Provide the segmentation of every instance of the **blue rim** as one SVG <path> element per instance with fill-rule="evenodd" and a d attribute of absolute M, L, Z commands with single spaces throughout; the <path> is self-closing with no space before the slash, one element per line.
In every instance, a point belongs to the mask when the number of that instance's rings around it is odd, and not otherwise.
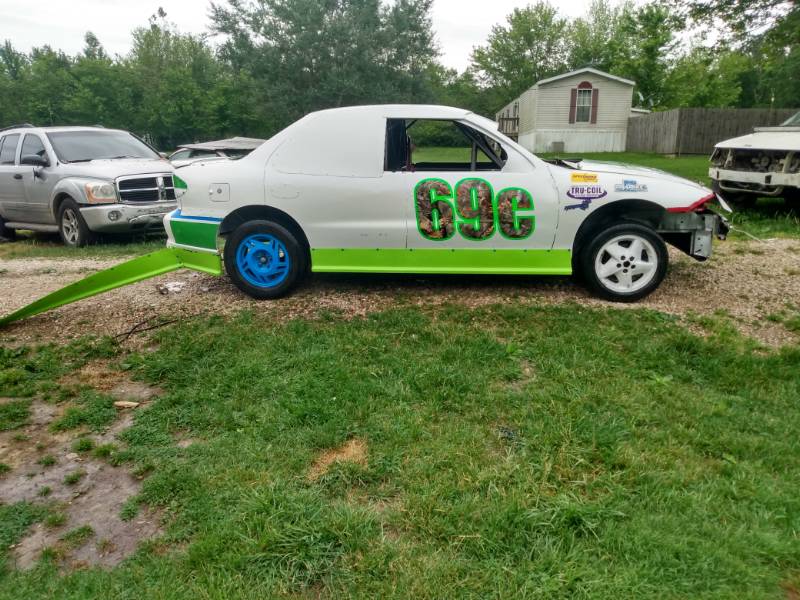
<path fill-rule="evenodd" d="M 291 264 L 290 255 L 284 243 L 276 237 L 269 234 L 256 233 L 248 236 L 241 241 L 236 251 L 236 264 L 238 272 L 251 285 L 261 288 L 271 288 L 280 285 L 289 275 Z"/>

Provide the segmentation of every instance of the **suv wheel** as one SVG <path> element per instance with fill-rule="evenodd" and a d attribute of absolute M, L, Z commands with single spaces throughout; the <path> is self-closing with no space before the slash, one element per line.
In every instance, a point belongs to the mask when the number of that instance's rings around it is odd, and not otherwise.
<path fill-rule="evenodd" d="M 668 262 L 668 254 L 665 244 L 658 234 L 651 228 L 637 223 L 623 223 L 598 231 L 582 251 L 580 263 L 582 273 L 589 287 L 597 294 L 609 300 L 624 302 L 632 302 L 647 296 L 659 286 L 666 274 Z"/>
<path fill-rule="evenodd" d="M 257 220 L 247 222 L 236 228 L 226 241 L 224 251 L 224 259 L 226 271 L 236 286 L 250 296 L 259 299 L 274 299 L 289 293 L 307 271 L 307 252 L 303 246 L 290 231 L 279 224 L 269 221 Z"/>
<path fill-rule="evenodd" d="M 5 226 L 6 221 L 0 215 L 0 241 L 4 240 L 9 241 L 15 239 L 16 235 L 16 231 Z"/>
<path fill-rule="evenodd" d="M 78 205 L 72 199 L 67 199 L 60 205 L 58 223 L 60 236 L 65 245 L 72 247 L 83 247 L 93 242 L 95 237 L 93 233 L 88 227 L 80 212 Z"/>

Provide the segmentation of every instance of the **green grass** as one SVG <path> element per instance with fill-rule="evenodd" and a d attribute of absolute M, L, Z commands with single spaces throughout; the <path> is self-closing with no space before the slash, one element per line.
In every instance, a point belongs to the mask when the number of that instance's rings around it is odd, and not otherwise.
<path fill-rule="evenodd" d="M 5 431 L 18 428 L 26 424 L 28 420 L 30 411 L 30 400 L 12 400 L 0 403 L 0 431 Z"/>
<path fill-rule="evenodd" d="M 509 305 L 469 309 L 459 306 L 401 309 L 352 320 L 295 321 L 280 325 L 244 312 L 234 319 L 197 320 L 156 333 L 157 350 L 125 358 L 135 374 L 165 390 L 122 436 L 134 468 L 149 470 L 137 502 L 167 510 L 166 537 L 114 570 L 82 569 L 64 577 L 52 562 L 30 572 L 0 571 L 0 598 L 168 597 L 173 598 L 450 598 L 783 597 L 800 579 L 800 452 L 796 443 L 800 420 L 800 347 L 768 352 L 736 334 L 722 316 L 708 321 L 708 337 L 693 335 L 668 316 L 640 309 L 596 310 L 570 305 L 546 307 L 522 306 Z M 306 474 L 323 451 L 359 438 L 368 449 L 364 463 L 338 463 L 315 481 Z M 0 538 L 7 549 L 35 519 L 26 504 L 0 508 Z M 46 372 L 49 356 L 43 349 L 19 357 Z M 178 436 L 199 440 L 184 450 L 174 444 Z"/>
<path fill-rule="evenodd" d="M 12 242 L 0 243 L 0 259 L 40 258 L 120 258 L 136 256 L 163 249 L 165 245 L 165 239 L 163 235 L 128 237 L 109 237 L 103 238 L 93 245 L 81 248 L 70 248 L 65 246 L 57 236 L 21 233 L 16 241 Z"/>
<path fill-rule="evenodd" d="M 791 204 L 785 203 L 782 199 L 760 198 L 753 209 L 736 209 L 730 219 L 735 227 L 759 238 L 784 237 L 800 238 L 800 207 L 797 203 Z M 689 156 L 673 157 L 655 154 L 625 152 L 623 153 L 576 153 L 579 157 L 590 160 L 621 163 L 654 168 L 710 186 L 708 174 L 709 163 L 707 156 Z M 420 148 L 415 151 L 414 158 L 416 162 L 459 161 L 469 162 L 470 158 L 469 148 L 442 148 Z M 732 238 L 748 239 L 746 235 L 733 231 Z M 554 154 L 540 154 L 540 158 L 553 158 Z"/>

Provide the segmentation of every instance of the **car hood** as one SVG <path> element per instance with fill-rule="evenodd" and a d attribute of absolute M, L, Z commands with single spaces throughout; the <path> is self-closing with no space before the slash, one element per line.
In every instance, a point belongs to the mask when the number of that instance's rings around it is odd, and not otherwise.
<path fill-rule="evenodd" d="M 778 130 L 784 128 L 771 128 L 767 129 L 743 136 L 726 140 L 717 144 L 715 148 L 731 149 L 786 150 L 800 150 L 800 128 L 793 127 L 789 127 L 784 130 Z"/>
<path fill-rule="evenodd" d="M 114 159 L 112 160 L 96 160 L 88 162 L 74 163 L 63 163 L 59 169 L 65 176 L 107 179 L 112 180 L 122 176 L 171 172 L 175 170 L 168 161 L 160 159 Z"/>
<path fill-rule="evenodd" d="M 672 174 L 658 169 L 622 163 L 590 161 L 582 160 L 578 165 L 580 171 L 615 174 L 642 178 L 649 177 L 692 186 L 701 189 L 705 189 L 705 185 Z"/>

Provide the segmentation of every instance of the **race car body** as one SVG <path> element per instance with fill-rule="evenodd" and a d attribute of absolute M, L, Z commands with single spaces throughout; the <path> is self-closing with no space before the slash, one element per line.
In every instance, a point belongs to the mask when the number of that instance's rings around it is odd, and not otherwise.
<path fill-rule="evenodd" d="M 311 113 L 268 140 L 248 156 L 234 162 L 199 162 L 179 170 L 179 209 L 164 218 L 170 247 L 224 255 L 226 270 L 239 287 L 255 297 L 270 298 L 284 294 L 307 272 L 342 272 L 570 275 L 579 269 L 596 293 L 615 300 L 635 300 L 656 289 L 666 270 L 665 240 L 701 261 L 710 255 L 713 235 L 724 237 L 727 229 L 720 217 L 704 208 L 714 194 L 701 185 L 653 169 L 572 159 L 543 161 L 500 133 L 495 123 L 465 110 L 438 106 L 394 105 L 341 108 Z M 437 156 L 415 145 L 443 127 L 458 146 Z"/>

